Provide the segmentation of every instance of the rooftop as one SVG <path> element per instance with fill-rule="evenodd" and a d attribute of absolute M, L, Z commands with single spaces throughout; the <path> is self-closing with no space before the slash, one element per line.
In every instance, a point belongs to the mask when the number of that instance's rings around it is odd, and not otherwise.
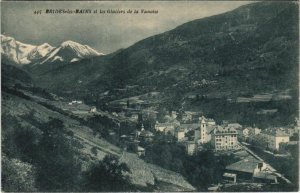
<path fill-rule="evenodd" d="M 238 176 L 236 174 L 228 173 L 224 173 L 223 176 L 226 177 L 232 177 L 230 178 L 235 177 Z"/>
<path fill-rule="evenodd" d="M 198 129 L 200 127 L 198 123 L 194 123 L 190 124 L 182 124 L 181 123 L 180 128 L 187 128 Z"/>
<path fill-rule="evenodd" d="M 246 159 L 239 161 L 227 166 L 226 169 L 229 170 L 243 172 L 249 173 L 253 173 L 253 172 L 256 167 L 258 163 L 262 163 L 260 161 L 254 158 L 249 158 L 247 159 Z"/>
<path fill-rule="evenodd" d="M 159 123 L 157 122 L 155 125 L 159 127 L 173 126 L 176 126 L 177 124 L 173 122 Z"/>
<path fill-rule="evenodd" d="M 215 130 L 215 134 L 237 134 L 237 130 L 232 127 L 225 127 L 217 126 Z"/>
<path fill-rule="evenodd" d="M 261 134 L 262 133 L 278 137 L 287 137 L 289 136 L 283 129 L 279 128 L 274 128 L 270 129 L 262 130 Z"/>

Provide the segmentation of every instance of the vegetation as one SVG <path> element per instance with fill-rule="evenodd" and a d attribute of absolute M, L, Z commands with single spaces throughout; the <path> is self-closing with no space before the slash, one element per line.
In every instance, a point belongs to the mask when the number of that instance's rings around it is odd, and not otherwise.
<path fill-rule="evenodd" d="M 10 115 L 2 115 L 2 122 L 5 126 L 2 132 L 2 183 L 4 191 L 88 191 L 110 191 L 117 190 L 121 191 L 129 190 L 130 183 L 127 177 L 125 177 L 123 172 L 130 172 L 125 164 L 119 164 L 117 159 L 113 157 L 107 157 L 102 161 L 92 166 L 86 173 L 82 173 L 81 162 L 78 158 L 79 154 L 78 150 L 74 146 L 75 142 L 72 135 L 65 129 L 64 124 L 61 120 L 50 117 L 48 122 L 40 123 L 34 119 L 25 119 L 37 127 L 23 127 L 16 118 Z M 96 154 L 97 150 L 92 147 L 92 151 Z"/>
<path fill-rule="evenodd" d="M 185 152 L 184 146 L 179 145 L 174 143 L 170 144 L 165 144 L 161 143 L 159 144 L 155 144 L 146 148 L 145 160 L 150 163 L 156 164 L 164 168 L 180 173 L 187 178 L 190 183 L 200 191 L 207 191 L 207 189 L 211 184 L 215 184 L 220 183 L 226 166 L 236 161 L 232 155 L 215 155 L 212 150 L 205 150 L 200 152 L 196 155 L 192 156 L 188 156 Z"/>
<path fill-rule="evenodd" d="M 119 163 L 117 158 L 112 156 L 106 156 L 103 160 L 91 165 L 89 169 L 84 174 L 84 183 L 83 181 L 84 186 L 83 190 L 86 191 L 100 192 L 101 191 L 127 191 L 131 189 L 130 182 L 128 176 L 123 176 L 124 172 L 130 172 L 130 171 L 126 164 L 122 163 Z"/>

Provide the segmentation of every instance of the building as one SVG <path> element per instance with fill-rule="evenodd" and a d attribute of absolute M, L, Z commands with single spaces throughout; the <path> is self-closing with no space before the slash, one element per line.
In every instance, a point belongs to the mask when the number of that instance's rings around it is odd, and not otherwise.
<path fill-rule="evenodd" d="M 214 119 L 208 118 L 206 121 L 207 125 L 214 126 L 216 125 L 216 121 L 215 123 Z"/>
<path fill-rule="evenodd" d="M 267 147 L 271 149 L 272 150 L 279 150 L 279 147 L 280 143 L 288 143 L 290 140 L 289 135 L 285 133 L 282 129 L 278 128 L 276 129 L 268 129 L 264 130 L 259 134 L 267 144 Z"/>
<path fill-rule="evenodd" d="M 143 140 L 144 141 L 151 142 L 153 140 L 154 134 L 151 132 L 147 130 L 145 130 L 143 125 L 142 123 L 141 130 L 142 131 L 138 131 L 138 135 L 139 139 Z"/>
<path fill-rule="evenodd" d="M 188 155 L 195 155 L 197 151 L 197 143 L 193 141 L 187 141 L 185 145 L 186 145 L 186 151 Z"/>
<path fill-rule="evenodd" d="M 97 112 L 97 110 L 95 106 L 93 106 L 92 108 L 91 106 L 90 112 L 93 113 Z"/>
<path fill-rule="evenodd" d="M 138 121 L 139 115 L 137 114 L 132 114 L 130 117 L 131 120 L 134 121 Z"/>
<path fill-rule="evenodd" d="M 198 127 L 200 127 L 198 123 L 192 123 L 188 124 L 182 124 L 181 123 L 180 128 L 185 130 L 186 133 L 190 131 L 196 130 L 200 128 Z"/>
<path fill-rule="evenodd" d="M 207 127 L 206 129 L 207 125 L 206 122 L 206 118 L 203 116 L 199 118 L 200 130 L 200 142 L 202 143 L 206 143 L 207 141 L 207 134 L 208 136 L 207 131 Z"/>
<path fill-rule="evenodd" d="M 213 119 L 207 119 L 203 116 L 201 117 L 199 117 L 199 131 L 195 131 L 195 140 L 198 140 L 198 143 L 207 143 L 211 141 L 211 132 L 216 128 L 215 123 Z"/>
<path fill-rule="evenodd" d="M 231 127 L 224 127 L 218 126 L 213 130 L 212 134 L 212 138 L 211 140 L 212 144 L 216 151 L 225 150 L 229 150 L 238 149 L 239 147 L 238 143 L 237 136 L 238 135 L 237 130 Z"/>
<path fill-rule="evenodd" d="M 290 137 L 294 135 L 296 132 L 295 128 L 287 127 L 283 128 L 282 128 L 284 132 L 290 136 Z"/>
<path fill-rule="evenodd" d="M 175 132 L 175 136 L 178 142 L 179 141 L 184 141 L 185 139 L 185 131 L 182 129 L 177 129 Z"/>
<path fill-rule="evenodd" d="M 182 113 L 182 117 L 181 119 L 184 123 L 191 122 L 196 119 L 199 115 L 201 113 L 197 112 L 189 111 L 185 111 Z"/>
<path fill-rule="evenodd" d="M 176 122 L 172 122 L 162 123 L 156 122 L 155 126 L 155 130 L 161 132 L 166 133 L 164 134 L 171 133 L 173 135 L 174 135 L 175 129 L 176 128 L 181 124 L 179 122 L 179 124 Z"/>
<path fill-rule="evenodd" d="M 242 139 L 247 139 L 249 137 L 250 131 L 251 128 L 247 127 L 245 128 L 240 128 L 236 129 L 238 133 L 238 137 Z"/>
<path fill-rule="evenodd" d="M 198 143 L 207 143 L 211 141 L 211 133 L 214 129 L 216 127 L 213 119 L 207 119 L 203 116 L 201 117 L 199 117 L 199 123 L 197 124 L 185 124 L 181 126 L 183 129 L 184 125 L 187 129 L 189 130 L 193 130 L 195 131 L 194 136 L 194 141 Z M 185 126 L 189 126 L 190 127 L 187 127 Z"/>
<path fill-rule="evenodd" d="M 259 134 L 261 131 L 262 130 L 256 127 L 252 128 L 254 127 L 248 127 L 249 131 L 249 135 L 250 135 L 254 136 Z"/>
<path fill-rule="evenodd" d="M 235 176 L 234 182 L 254 182 L 273 183 L 277 183 L 277 177 L 268 169 L 266 164 L 254 158 L 249 156 L 247 158 L 226 166 L 226 172 L 223 176 L 227 173 L 232 175 L 226 175 L 226 177 L 233 177 Z"/>
<path fill-rule="evenodd" d="M 171 111 L 171 117 L 172 119 L 176 119 L 177 117 L 177 112 L 175 111 Z"/>
<path fill-rule="evenodd" d="M 223 181 L 225 181 L 227 183 L 236 183 L 237 181 L 237 174 L 229 173 L 225 172 L 223 175 Z"/>
<path fill-rule="evenodd" d="M 226 126 L 231 127 L 233 127 L 234 129 L 238 129 L 236 130 L 243 128 L 241 127 L 243 126 L 238 123 L 230 123 Z"/>
<path fill-rule="evenodd" d="M 145 156 L 145 149 L 143 147 L 139 146 L 137 146 L 137 152 L 138 156 L 141 156 L 139 157 L 144 156 Z"/>

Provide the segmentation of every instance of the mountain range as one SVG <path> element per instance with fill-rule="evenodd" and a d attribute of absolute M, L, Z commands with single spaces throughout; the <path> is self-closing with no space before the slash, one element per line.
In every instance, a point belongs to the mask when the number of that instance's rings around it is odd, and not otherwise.
<path fill-rule="evenodd" d="M 279 108 L 278 117 L 282 114 L 290 116 L 282 118 L 288 123 L 297 112 L 298 86 L 298 48 L 299 44 L 298 35 L 298 4 L 291 2 L 260 2 L 246 5 L 229 12 L 188 22 L 164 33 L 153 36 L 140 41 L 129 47 L 107 55 L 103 55 L 91 50 L 88 46 L 71 46 L 76 44 L 68 41 L 55 49 L 47 45 L 43 45 L 47 50 L 35 55 L 46 55 L 46 59 L 38 60 L 40 65 L 31 65 L 38 62 L 32 62 L 28 65 L 22 65 L 23 70 L 30 74 L 34 83 L 41 87 L 65 97 L 75 97 L 83 99 L 87 102 L 99 105 L 109 102 L 152 92 L 160 92 L 158 103 L 162 106 L 172 109 L 201 110 L 219 120 L 235 117 L 237 113 L 239 116 L 233 120 L 242 122 L 248 117 L 253 117 L 248 114 L 249 110 L 254 114 L 262 108 Z M 271 99 L 283 95 L 289 96 L 281 100 L 285 105 L 273 105 L 272 100 L 254 107 L 247 103 L 236 102 L 241 97 L 252 97 L 256 95 L 270 95 Z M 25 55 L 25 60 L 34 61 L 29 56 L 34 55 L 21 49 L 20 57 L 11 57 L 15 61 L 23 61 Z M 202 98 L 206 100 L 190 102 L 188 98 Z M 4 56 L 12 54 L 2 47 Z M 38 47 L 27 45 L 28 48 L 39 50 Z M 290 104 L 293 108 L 287 109 Z M 249 118 L 248 123 L 252 120 Z"/>
<path fill-rule="evenodd" d="M 33 45 L 20 42 L 11 37 L 6 36 L 1 34 L 1 52 L 2 60 L 12 64 L 20 66 L 27 65 L 31 65 L 60 62 L 69 63 L 81 60 L 81 59 L 99 56 L 103 55 L 103 54 L 86 45 L 82 45 L 76 42 L 70 41 L 66 41 L 62 43 L 59 47 L 54 47 L 46 43 L 39 45 Z"/>

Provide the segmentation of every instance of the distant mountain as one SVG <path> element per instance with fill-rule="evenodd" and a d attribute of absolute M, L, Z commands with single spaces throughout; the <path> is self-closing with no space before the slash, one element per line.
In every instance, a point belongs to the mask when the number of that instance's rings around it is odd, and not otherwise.
<path fill-rule="evenodd" d="M 71 41 L 66 41 L 62 43 L 59 47 L 53 47 L 47 43 L 40 45 L 36 45 L 26 44 L 15 40 L 14 38 L 3 35 L 1 35 L 1 55 L 3 59 L 6 63 L 10 63 L 12 64 L 21 66 L 26 65 L 32 65 L 59 62 L 68 63 L 81 60 L 82 59 L 94 57 L 104 55 L 98 52 L 90 47 L 86 45 L 82 45 L 78 43 Z"/>
<path fill-rule="evenodd" d="M 58 61 L 63 62 L 63 61 L 68 62 L 73 62 L 78 61 L 85 58 L 89 58 L 97 56 L 104 55 L 104 54 L 98 52 L 90 47 L 86 45 L 82 45 L 76 42 L 70 41 L 65 41 L 57 48 L 52 52 L 50 53 L 46 59 L 41 62 L 41 64 L 49 62 L 54 62 Z"/>
<path fill-rule="evenodd" d="M 29 44 L 25 44 L 15 40 L 14 38 L 1 35 L 1 52 L 2 60 L 6 60 L 15 64 L 22 65 L 28 64 L 32 62 L 26 57 L 30 54 L 30 52 L 36 48 L 36 46 Z"/>
<path fill-rule="evenodd" d="M 249 90 L 254 88 L 261 91 L 278 87 L 289 85 L 296 82 L 298 65 L 298 5 L 290 2 L 261 2 L 246 5 L 227 13 L 197 20 L 186 23 L 170 31 L 143 40 L 130 47 L 104 57 L 83 60 L 71 66 L 65 66 L 45 72 L 35 68 L 33 73 L 45 87 L 49 86 L 54 89 L 75 88 L 88 87 L 92 90 L 104 90 L 114 88 L 122 88 L 129 84 L 143 85 L 149 89 L 164 89 L 175 84 L 188 84 L 194 81 L 209 80 L 214 80 L 220 83 L 224 81 L 226 85 L 225 90 L 232 87 L 236 89 Z M 79 79 L 85 80 L 80 85 L 73 84 Z M 48 78 L 56 80 L 47 85 Z M 84 70 L 79 63 L 84 63 Z"/>

